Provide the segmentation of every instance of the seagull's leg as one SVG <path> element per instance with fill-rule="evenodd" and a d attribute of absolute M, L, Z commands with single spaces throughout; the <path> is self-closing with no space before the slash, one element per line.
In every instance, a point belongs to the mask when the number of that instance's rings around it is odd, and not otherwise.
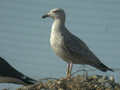
<path fill-rule="evenodd" d="M 87 80 L 88 75 L 88 71 L 86 69 L 86 65 L 83 65 L 83 74 L 84 80 Z"/>
<path fill-rule="evenodd" d="M 70 76 L 71 78 L 72 67 L 73 65 L 71 61 L 69 70 Z"/>
<path fill-rule="evenodd" d="M 66 72 L 67 78 L 69 77 L 69 73 L 70 63 L 67 64 L 67 68 Z"/>
<path fill-rule="evenodd" d="M 67 70 L 67 77 L 68 79 L 71 78 L 72 65 L 72 63 L 68 63 Z"/>

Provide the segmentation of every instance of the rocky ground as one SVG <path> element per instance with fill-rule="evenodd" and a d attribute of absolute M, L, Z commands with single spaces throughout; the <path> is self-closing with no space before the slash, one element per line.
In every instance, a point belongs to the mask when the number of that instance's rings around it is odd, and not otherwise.
<path fill-rule="evenodd" d="M 102 76 L 98 75 L 88 76 L 87 78 L 80 75 L 78 75 L 73 77 L 69 80 L 67 80 L 63 78 L 58 79 L 54 80 L 48 80 L 44 82 L 40 82 L 33 85 L 27 86 L 22 87 L 17 89 L 18 90 L 120 90 L 120 85 L 116 83 L 113 77 Z"/>

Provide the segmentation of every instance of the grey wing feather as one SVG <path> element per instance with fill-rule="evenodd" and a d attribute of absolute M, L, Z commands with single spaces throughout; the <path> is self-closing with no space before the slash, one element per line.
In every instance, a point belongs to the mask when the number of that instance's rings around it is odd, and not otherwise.
<path fill-rule="evenodd" d="M 64 39 L 64 47 L 68 53 L 70 57 L 71 56 L 75 59 L 80 60 L 82 61 L 79 61 L 75 64 L 79 64 L 77 63 L 81 62 L 79 63 L 83 62 L 81 63 L 86 64 L 96 67 L 97 69 L 101 69 L 100 70 L 105 72 L 106 71 L 108 70 L 113 71 L 113 70 L 102 63 L 93 53 L 87 46 L 84 42 L 74 35 L 72 34 L 68 31 L 64 33 L 68 33 L 63 36 L 65 36 Z"/>
<path fill-rule="evenodd" d="M 87 64 L 87 62 L 91 63 L 89 62 L 94 62 L 95 61 L 96 62 L 98 60 L 96 56 L 92 53 L 85 43 L 77 37 L 69 32 L 68 35 L 67 33 L 64 39 L 64 44 L 66 49 L 68 50 L 69 54 L 72 54 L 70 55 L 80 58 L 78 57 L 85 59 Z"/>

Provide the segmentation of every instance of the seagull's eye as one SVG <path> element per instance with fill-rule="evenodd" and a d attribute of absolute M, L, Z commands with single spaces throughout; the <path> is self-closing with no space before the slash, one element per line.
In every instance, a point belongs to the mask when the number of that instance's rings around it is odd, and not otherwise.
<path fill-rule="evenodd" d="M 56 13 L 60 11 L 58 11 L 53 11 L 53 13 Z"/>

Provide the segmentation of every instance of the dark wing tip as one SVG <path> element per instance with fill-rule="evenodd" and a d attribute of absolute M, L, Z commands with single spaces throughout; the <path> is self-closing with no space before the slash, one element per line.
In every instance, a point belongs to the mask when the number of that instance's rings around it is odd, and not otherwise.
<path fill-rule="evenodd" d="M 114 72 L 114 70 L 101 63 L 100 67 L 101 65 L 100 70 L 104 72 L 110 71 Z"/>
<path fill-rule="evenodd" d="M 108 70 L 114 72 L 114 70 L 110 68 L 108 68 Z"/>

